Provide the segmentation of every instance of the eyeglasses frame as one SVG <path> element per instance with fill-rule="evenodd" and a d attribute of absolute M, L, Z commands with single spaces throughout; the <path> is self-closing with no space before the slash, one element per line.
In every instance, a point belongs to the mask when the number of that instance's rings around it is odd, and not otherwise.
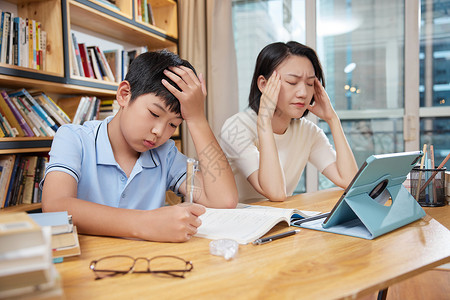
<path fill-rule="evenodd" d="M 96 280 L 102 279 L 108 277 L 112 277 L 118 275 L 124 275 L 133 273 L 140 274 L 146 274 L 150 273 L 155 274 L 164 274 L 179 278 L 185 278 L 184 274 L 191 271 L 193 269 L 193 265 L 191 261 L 187 261 L 181 257 L 170 255 L 161 255 L 150 258 L 143 257 L 139 257 L 135 258 L 131 256 L 127 255 L 109 255 L 96 260 L 91 261 L 89 268 L 94 272 L 96 276 Z M 97 270 L 96 265 L 100 260 L 118 257 L 130 258 L 134 261 L 130 268 L 126 271 L 114 270 Z M 180 270 L 160 270 L 154 271 L 150 270 L 150 262 L 157 258 L 173 258 L 184 261 L 187 268 Z M 134 269 L 138 260 L 147 260 L 147 270 L 143 271 L 135 271 Z M 113 273 L 102 277 L 98 276 L 98 272 L 104 272 Z M 181 275 L 175 273 L 179 273 L 182 272 Z"/>

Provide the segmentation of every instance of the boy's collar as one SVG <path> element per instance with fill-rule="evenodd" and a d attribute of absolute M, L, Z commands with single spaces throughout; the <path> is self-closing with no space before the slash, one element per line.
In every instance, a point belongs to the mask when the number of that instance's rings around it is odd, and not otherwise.
<path fill-rule="evenodd" d="M 97 164 L 110 165 L 118 165 L 114 157 L 111 144 L 108 135 L 107 129 L 107 125 L 113 118 L 112 116 L 108 117 L 99 124 L 95 132 L 96 134 L 95 138 L 96 150 Z M 145 168 L 152 168 L 158 166 L 160 162 L 157 156 L 153 154 L 152 150 L 141 153 L 138 159 L 140 165 Z"/>

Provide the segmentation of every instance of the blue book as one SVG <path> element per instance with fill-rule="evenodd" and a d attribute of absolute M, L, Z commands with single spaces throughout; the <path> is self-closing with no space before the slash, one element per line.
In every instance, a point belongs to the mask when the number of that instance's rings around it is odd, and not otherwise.
<path fill-rule="evenodd" d="M 11 177 L 9 185 L 7 194 L 5 200 L 4 207 L 7 207 L 12 205 L 10 204 L 14 203 L 11 201 L 11 197 L 13 193 L 17 171 L 19 167 L 19 162 L 20 164 L 21 157 L 18 155 L 15 159 L 11 175 Z"/>
<path fill-rule="evenodd" d="M 41 226 L 51 226 L 52 230 L 52 234 L 58 234 L 65 233 L 73 231 L 73 225 L 71 221 L 71 216 L 69 216 L 67 211 L 61 211 L 59 212 L 35 213 L 30 213 L 29 215 L 35 222 Z"/>
<path fill-rule="evenodd" d="M 9 94 L 10 97 L 23 97 L 25 96 L 26 98 L 30 103 L 33 109 L 42 119 L 48 126 L 56 132 L 58 128 L 58 127 L 54 121 L 42 108 L 37 102 L 29 93 L 26 89 L 25 89 L 20 90 L 20 91 Z"/>

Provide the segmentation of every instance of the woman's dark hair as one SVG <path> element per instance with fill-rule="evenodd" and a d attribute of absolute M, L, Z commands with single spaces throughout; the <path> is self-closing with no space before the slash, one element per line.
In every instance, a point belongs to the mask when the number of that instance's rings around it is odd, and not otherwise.
<path fill-rule="evenodd" d="M 181 114 L 180 104 L 177 98 L 168 90 L 164 86 L 161 81 L 162 79 L 166 80 L 176 88 L 180 90 L 176 84 L 162 72 L 172 66 L 185 66 L 195 71 L 194 67 L 187 61 L 182 59 L 177 55 L 167 50 L 160 50 L 162 51 L 150 52 L 145 52 L 134 59 L 130 65 L 125 80 L 129 82 L 131 91 L 131 97 L 130 101 L 134 101 L 138 97 L 145 94 L 151 93 L 163 99 L 165 104 L 171 112 Z"/>
<path fill-rule="evenodd" d="M 260 103 L 260 99 L 262 94 L 258 87 L 258 77 L 261 75 L 268 80 L 277 66 L 279 66 L 287 57 L 294 55 L 305 57 L 311 61 L 315 72 L 315 76 L 320 80 L 325 88 L 325 82 L 321 65 L 316 52 L 310 47 L 294 41 L 291 41 L 286 43 L 278 42 L 270 44 L 264 47 L 258 55 L 252 81 L 251 84 L 249 98 L 249 107 L 253 109 L 258 114 Z M 310 111 L 306 110 L 302 117 L 306 116 Z M 314 101 L 314 96 L 311 101 L 311 105 Z"/>

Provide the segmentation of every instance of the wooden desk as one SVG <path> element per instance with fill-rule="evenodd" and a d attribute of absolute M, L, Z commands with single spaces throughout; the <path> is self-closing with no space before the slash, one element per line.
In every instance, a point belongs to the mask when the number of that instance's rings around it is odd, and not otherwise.
<path fill-rule="evenodd" d="M 186 243 L 160 243 L 102 237 L 79 235 L 82 251 L 81 256 L 66 259 L 63 263 L 57 264 L 57 268 L 62 276 L 64 289 L 67 299 L 244 299 L 269 298 L 290 299 L 294 298 L 309 299 L 350 299 L 374 293 L 395 283 L 450 261 L 450 231 L 428 215 L 420 220 L 373 240 L 368 240 L 305 229 L 295 236 L 285 238 L 263 245 L 240 245 L 238 257 L 230 261 L 209 254 L 209 239 L 194 238 Z M 113 254 L 127 254 L 135 257 L 142 256 L 151 257 L 159 255 L 176 255 L 193 262 L 194 268 L 184 279 L 158 277 L 152 274 L 132 274 L 99 280 L 94 280 L 94 275 L 89 268 L 90 260 Z M 278 203 L 263 202 L 257 204 L 281 207 L 297 207 L 304 210 L 329 211 L 343 191 L 335 189 L 321 192 L 293 196 L 288 202 Z M 279 224 L 267 234 L 273 234 L 289 230 L 286 224 Z"/>

